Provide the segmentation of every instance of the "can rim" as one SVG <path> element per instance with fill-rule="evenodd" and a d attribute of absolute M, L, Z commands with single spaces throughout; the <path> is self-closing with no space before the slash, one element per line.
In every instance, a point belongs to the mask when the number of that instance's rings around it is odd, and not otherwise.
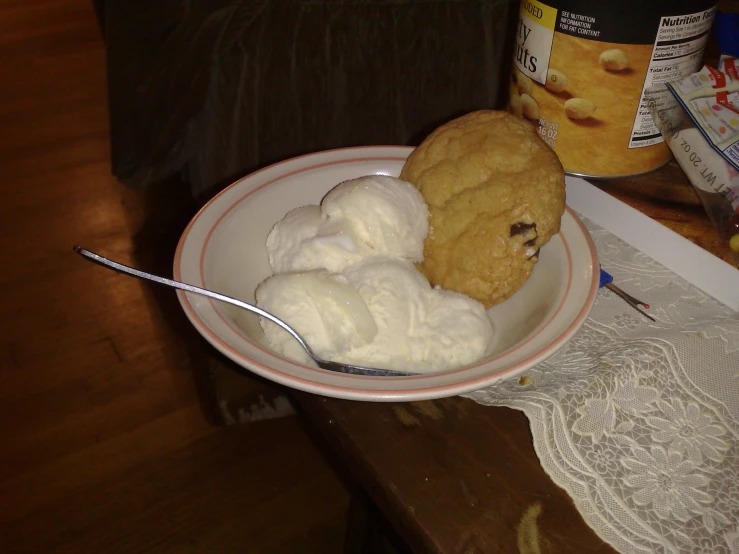
<path fill-rule="evenodd" d="M 638 173 L 611 175 L 599 175 L 582 173 L 565 170 L 566 175 L 588 179 L 614 179 L 638 177 L 643 176 L 658 170 L 664 167 L 674 159 L 674 155 L 670 154 L 670 157 L 663 163 L 651 169 Z"/>

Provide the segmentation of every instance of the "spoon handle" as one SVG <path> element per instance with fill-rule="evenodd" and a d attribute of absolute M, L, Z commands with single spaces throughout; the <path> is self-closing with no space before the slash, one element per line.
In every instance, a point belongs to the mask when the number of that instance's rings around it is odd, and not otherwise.
<path fill-rule="evenodd" d="M 245 309 L 268 319 L 278 325 L 293 336 L 301 345 L 307 351 L 312 354 L 312 351 L 299 335 L 290 327 L 286 325 L 283 321 L 269 313 L 255 306 L 232 297 L 195 286 L 135 269 L 125 265 L 106 258 L 79 246 L 74 246 L 73 250 L 89 261 L 121 273 L 192 293 L 201 295 Z"/>

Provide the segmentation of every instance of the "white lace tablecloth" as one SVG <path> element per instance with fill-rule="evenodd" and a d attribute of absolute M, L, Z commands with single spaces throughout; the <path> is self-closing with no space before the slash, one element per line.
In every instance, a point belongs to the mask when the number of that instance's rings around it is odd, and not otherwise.
<path fill-rule="evenodd" d="M 516 380 L 464 395 L 482 404 L 522 409 L 530 421 L 534 445 L 542 466 L 556 484 L 567 491 L 585 520 L 601 538 L 623 553 L 694 553 L 739 554 L 739 318 L 736 312 L 594 223 L 584 220 L 595 242 L 603 268 L 614 276 L 614 284 L 651 305 L 650 314 L 658 321 L 653 324 L 608 290 L 600 289 L 592 313 L 580 331 L 559 352 L 530 371 L 530 382 L 523 386 Z"/>

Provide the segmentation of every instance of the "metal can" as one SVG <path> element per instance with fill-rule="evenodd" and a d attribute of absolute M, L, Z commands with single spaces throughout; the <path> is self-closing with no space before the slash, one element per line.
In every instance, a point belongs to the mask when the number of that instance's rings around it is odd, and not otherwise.
<path fill-rule="evenodd" d="M 610 0 L 599 2 L 583 0 L 521 0 L 508 110 L 536 122 L 541 136 L 557 153 L 567 173 L 590 177 L 614 177 L 640 174 L 659 168 L 671 159 L 671 154 L 652 118 L 646 102 L 647 95 L 667 103 L 673 101 L 663 84 L 699 70 L 714 16 L 716 0 Z"/>

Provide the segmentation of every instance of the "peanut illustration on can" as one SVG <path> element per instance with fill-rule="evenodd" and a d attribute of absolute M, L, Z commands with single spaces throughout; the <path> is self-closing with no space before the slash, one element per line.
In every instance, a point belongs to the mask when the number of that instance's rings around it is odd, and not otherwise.
<path fill-rule="evenodd" d="M 567 88 L 568 84 L 568 80 L 565 74 L 555 69 L 549 69 L 547 72 L 546 83 L 545 88 L 552 92 L 557 93 L 564 92 Z"/>
<path fill-rule="evenodd" d="M 521 103 L 524 116 L 529 119 L 536 120 L 540 120 L 540 111 L 539 106 L 532 96 L 528 94 L 522 94 L 520 98 Z"/>
<path fill-rule="evenodd" d="M 621 71 L 629 67 L 629 62 L 625 52 L 619 49 L 610 49 L 602 52 L 599 57 L 599 62 L 603 68 L 609 71 Z"/>
<path fill-rule="evenodd" d="M 566 115 L 571 119 L 578 120 L 586 119 L 592 116 L 596 108 L 592 101 L 582 98 L 571 98 L 565 102 L 564 107 Z"/>
<path fill-rule="evenodd" d="M 510 88 L 509 95 L 509 103 L 508 101 L 509 112 L 519 117 L 523 115 L 523 108 L 521 98 L 516 85 L 512 83 Z"/>
<path fill-rule="evenodd" d="M 519 94 L 526 94 L 531 95 L 533 88 L 533 82 L 531 78 L 517 70 L 514 72 Z"/>

